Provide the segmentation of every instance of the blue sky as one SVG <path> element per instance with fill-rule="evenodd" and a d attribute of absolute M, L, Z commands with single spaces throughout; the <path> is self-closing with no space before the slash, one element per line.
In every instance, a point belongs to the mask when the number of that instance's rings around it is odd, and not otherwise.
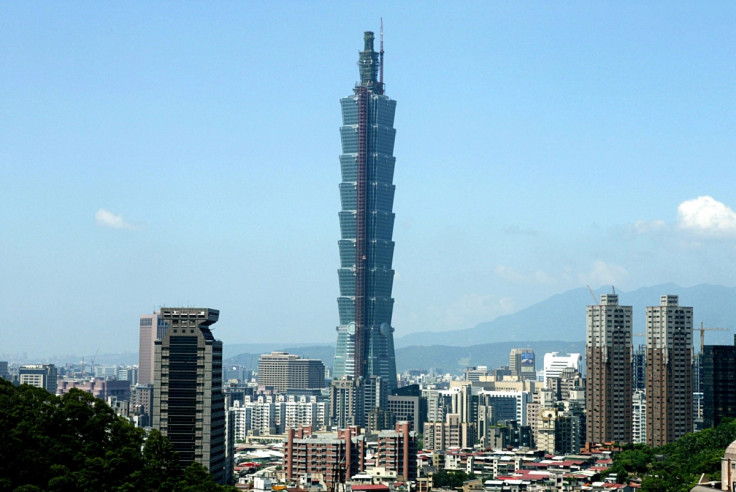
<path fill-rule="evenodd" d="M 24 352 L 38 356 L 138 350 L 137 317 L 165 305 L 207 306 L 222 310 L 216 333 L 225 343 L 334 341 L 337 321 L 339 98 L 349 94 L 358 76 L 356 62 L 365 29 L 377 31 L 384 18 L 386 94 L 397 100 L 394 334 L 467 328 L 572 288 L 612 284 L 623 291 L 660 283 L 736 285 L 736 214 L 735 177 L 736 87 L 736 5 L 726 2 L 278 2 L 50 2 L 4 2 L 0 7 L 0 257 L 1 354 Z"/>

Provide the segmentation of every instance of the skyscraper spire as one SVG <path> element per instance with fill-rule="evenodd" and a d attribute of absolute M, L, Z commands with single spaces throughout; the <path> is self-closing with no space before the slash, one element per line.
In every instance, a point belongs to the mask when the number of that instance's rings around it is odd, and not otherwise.
<path fill-rule="evenodd" d="M 358 63 L 361 81 L 359 87 L 364 87 L 379 94 L 383 92 L 380 89 L 378 78 L 379 62 L 379 53 L 374 51 L 374 34 L 371 30 L 364 33 L 364 50 L 360 52 Z"/>

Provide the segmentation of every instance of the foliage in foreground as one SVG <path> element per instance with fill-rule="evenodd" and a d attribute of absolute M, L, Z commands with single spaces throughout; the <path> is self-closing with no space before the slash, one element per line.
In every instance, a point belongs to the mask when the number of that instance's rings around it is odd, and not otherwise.
<path fill-rule="evenodd" d="M 640 444 L 629 446 L 616 457 L 610 471 L 616 474 L 620 483 L 629 478 L 637 477 L 642 478 L 642 492 L 687 492 L 693 487 L 704 473 L 712 480 L 720 480 L 721 459 L 728 445 L 736 439 L 736 420 L 727 419 L 717 427 L 685 435 L 675 442 L 661 447 L 653 448 Z"/>
<path fill-rule="evenodd" d="M 156 430 L 152 431 L 146 440 L 144 430 L 136 428 L 126 420 L 118 417 L 106 403 L 81 390 L 73 389 L 59 398 L 43 389 L 24 385 L 15 388 L 10 382 L 0 379 L 0 491 L 141 491 L 216 491 L 233 489 L 216 484 L 207 470 L 199 464 L 192 464 L 183 470 L 170 442 Z"/>

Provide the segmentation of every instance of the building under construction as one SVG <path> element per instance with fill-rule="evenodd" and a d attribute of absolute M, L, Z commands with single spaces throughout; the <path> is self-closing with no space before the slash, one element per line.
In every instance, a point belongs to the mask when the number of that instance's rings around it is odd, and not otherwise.
<path fill-rule="evenodd" d="M 393 306 L 392 289 L 394 274 L 392 263 L 394 244 L 392 240 L 394 217 L 392 210 L 395 187 L 393 181 L 395 160 L 393 153 L 395 134 L 393 124 L 396 102 L 384 95 L 383 72 L 383 39 L 379 53 L 374 50 L 374 34 L 367 31 L 364 35 L 364 48 L 359 55 L 360 82 L 355 86 L 352 95 L 341 99 L 343 125 L 340 129 L 342 148 L 340 159 L 342 181 L 340 185 L 341 209 L 339 216 L 341 235 L 339 242 L 340 263 L 339 274 L 340 295 L 338 299 L 339 321 L 333 376 L 338 379 L 348 375 L 356 378 L 378 376 L 386 380 L 389 392 L 396 387 L 396 377 L 393 330 L 391 323 Z"/>

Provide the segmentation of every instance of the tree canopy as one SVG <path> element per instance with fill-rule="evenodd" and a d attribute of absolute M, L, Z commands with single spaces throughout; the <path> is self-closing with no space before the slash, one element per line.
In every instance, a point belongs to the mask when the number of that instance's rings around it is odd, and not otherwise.
<path fill-rule="evenodd" d="M 0 491 L 137 491 L 141 490 L 182 491 L 233 490 L 229 487 L 218 486 L 205 468 L 195 463 L 183 470 L 170 442 L 159 432 L 154 429 L 146 439 L 145 432 L 117 415 L 105 402 L 75 388 L 60 397 L 50 394 L 45 389 L 24 385 L 17 387 L 0 378 L 0 487 Z"/>
<path fill-rule="evenodd" d="M 610 471 L 616 474 L 620 482 L 628 478 L 635 477 L 642 478 L 642 492 L 666 491 L 671 492 L 687 492 L 696 484 L 703 472 L 712 480 L 720 480 L 720 461 L 728 445 L 736 439 L 736 420 L 727 419 L 717 427 L 685 435 L 675 442 L 660 447 L 652 448 L 641 444 L 629 446 L 617 455 Z"/>

